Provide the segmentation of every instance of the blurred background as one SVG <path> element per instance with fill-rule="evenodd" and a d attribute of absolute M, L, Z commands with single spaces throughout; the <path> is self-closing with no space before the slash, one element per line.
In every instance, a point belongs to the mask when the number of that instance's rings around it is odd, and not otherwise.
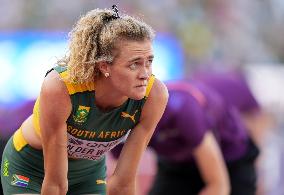
<path fill-rule="evenodd" d="M 202 70 L 226 71 L 231 70 L 241 70 L 246 77 L 256 98 L 270 117 L 270 125 L 263 141 L 266 146 L 260 164 L 261 170 L 260 174 L 262 188 L 258 193 L 264 195 L 284 195 L 284 135 L 284 35 L 284 0 L 157 0 L 153 1 L 147 0 L 140 1 L 136 0 L 107 1 L 103 0 L 78 0 L 74 1 L 66 0 L 0 0 L 0 135 L 0 139 L 5 140 L 18 128 L 21 123 L 32 111 L 33 102 L 39 93 L 41 83 L 47 70 L 54 66 L 55 62 L 66 53 L 68 45 L 68 33 L 81 15 L 94 8 L 109 8 L 116 3 L 121 11 L 141 18 L 153 27 L 157 34 L 154 44 L 155 59 L 153 64 L 154 74 L 162 80 L 166 80 L 190 77 L 194 72 Z M 155 167 L 147 162 L 155 161 L 155 154 L 149 150 L 143 158 L 139 174 L 150 181 L 155 171 Z M 140 193 L 145 194 L 150 184 L 145 183 L 140 185 Z"/>

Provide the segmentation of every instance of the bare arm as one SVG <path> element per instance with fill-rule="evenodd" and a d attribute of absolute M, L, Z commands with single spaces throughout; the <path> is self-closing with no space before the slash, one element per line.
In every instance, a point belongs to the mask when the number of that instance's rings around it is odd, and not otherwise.
<path fill-rule="evenodd" d="M 163 113 L 167 102 L 168 97 L 168 93 L 166 87 L 158 80 L 156 80 L 151 91 L 149 96 L 143 108 L 139 124 L 134 128 L 129 136 L 126 141 L 119 157 L 116 168 L 114 172 L 109 181 L 108 195 L 135 195 L 135 182 L 136 174 L 139 162 L 142 155 L 153 133 L 155 128 Z"/>
<path fill-rule="evenodd" d="M 268 113 L 264 111 L 259 110 L 257 111 L 252 111 L 248 113 L 242 113 L 242 117 L 245 124 L 250 135 L 253 140 L 259 147 L 263 147 L 263 141 L 267 134 L 269 129 L 270 129 L 273 127 L 273 123 L 272 118 Z"/>
<path fill-rule="evenodd" d="M 214 137 L 211 132 L 207 132 L 204 137 L 201 143 L 194 151 L 194 156 L 197 162 L 198 167 L 201 173 L 201 175 L 205 183 L 205 188 L 198 195 L 228 195 L 230 190 L 230 186 L 229 179 L 224 161 L 222 155 Z"/>
<path fill-rule="evenodd" d="M 53 71 L 46 77 L 43 83 L 40 95 L 40 125 L 42 137 L 42 143 L 44 158 L 44 164 L 45 174 L 43 184 L 42 183 L 41 195 L 61 195 L 67 193 L 68 185 L 67 175 L 68 167 L 67 142 L 66 121 L 71 112 L 71 102 L 65 86 L 62 80 L 60 80 L 59 75 Z"/>

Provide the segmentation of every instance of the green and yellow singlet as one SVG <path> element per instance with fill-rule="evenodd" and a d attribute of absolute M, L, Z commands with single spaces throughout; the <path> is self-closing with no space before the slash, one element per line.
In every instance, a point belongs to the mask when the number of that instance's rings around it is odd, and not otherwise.
<path fill-rule="evenodd" d="M 110 150 L 126 138 L 131 129 L 135 127 L 139 121 L 142 109 L 143 106 L 149 94 L 155 79 L 154 75 L 151 76 L 148 82 L 146 93 L 143 99 L 137 100 L 129 99 L 120 106 L 108 112 L 101 112 L 95 103 L 95 96 L 96 92 L 95 87 L 95 83 L 91 83 L 75 84 L 65 81 L 66 74 L 66 68 L 57 65 L 54 69 L 58 72 L 63 79 L 70 95 L 72 106 L 72 111 L 67 121 L 66 120 L 67 126 L 68 144 L 67 146 L 68 156 L 72 158 L 95 160 L 99 160 L 106 152 Z M 39 110 L 39 97 L 35 104 L 33 114 L 33 121 L 36 132 L 40 137 L 40 132 L 39 119 L 40 115 Z M 15 149 L 20 150 L 25 145 L 21 140 L 14 140 Z"/>

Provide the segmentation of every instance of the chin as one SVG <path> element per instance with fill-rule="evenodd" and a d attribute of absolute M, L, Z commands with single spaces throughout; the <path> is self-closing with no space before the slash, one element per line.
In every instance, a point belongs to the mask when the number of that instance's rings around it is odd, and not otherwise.
<path fill-rule="evenodd" d="M 137 94 L 133 94 L 132 97 L 129 98 L 136 100 L 140 100 L 144 98 L 145 94 L 146 93 L 135 93 Z"/>

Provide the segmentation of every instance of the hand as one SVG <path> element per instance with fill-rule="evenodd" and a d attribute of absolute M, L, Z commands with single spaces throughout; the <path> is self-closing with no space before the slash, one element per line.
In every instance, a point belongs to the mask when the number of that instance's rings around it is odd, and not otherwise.
<path fill-rule="evenodd" d="M 135 195 L 135 179 L 132 181 L 126 183 L 121 181 L 119 177 L 112 175 L 107 181 L 107 195 Z"/>

